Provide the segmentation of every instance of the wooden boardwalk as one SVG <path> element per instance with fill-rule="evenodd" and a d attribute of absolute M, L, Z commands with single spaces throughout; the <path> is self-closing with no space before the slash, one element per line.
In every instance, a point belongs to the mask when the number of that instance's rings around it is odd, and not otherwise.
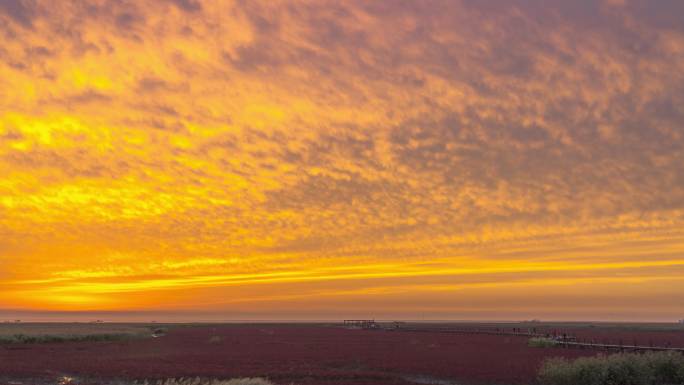
<path fill-rule="evenodd" d="M 626 352 L 627 351 L 670 351 L 684 353 L 684 348 L 655 346 L 635 345 L 609 344 L 583 342 L 555 341 L 557 346 L 567 348 L 592 349 Z"/>
<path fill-rule="evenodd" d="M 375 320 L 369 319 L 351 319 L 347 320 L 344 320 L 344 325 L 348 327 L 352 327 L 366 329 L 379 329 L 380 327 L 379 322 L 378 324 Z"/>
<path fill-rule="evenodd" d="M 468 334 L 505 335 L 532 338 L 546 338 L 555 343 L 557 347 L 564 348 L 591 349 L 609 351 L 629 352 L 644 351 L 670 351 L 684 353 L 684 348 L 676 347 L 654 346 L 639 345 L 611 344 L 575 341 L 573 337 L 567 335 L 563 336 L 557 334 L 555 336 L 548 334 L 539 333 L 527 330 L 493 329 L 461 328 L 429 328 L 403 327 L 401 328 L 386 328 L 382 330 L 412 332 L 443 333 Z"/>
<path fill-rule="evenodd" d="M 474 329 L 466 328 L 461 329 L 459 328 L 416 328 L 406 327 L 392 329 L 390 328 L 384 330 L 398 331 L 417 332 L 444 333 L 469 334 L 478 334 L 501 335 L 506 335 L 530 337 L 546 337 L 546 335 L 537 333 L 523 331 L 501 330 Z"/>

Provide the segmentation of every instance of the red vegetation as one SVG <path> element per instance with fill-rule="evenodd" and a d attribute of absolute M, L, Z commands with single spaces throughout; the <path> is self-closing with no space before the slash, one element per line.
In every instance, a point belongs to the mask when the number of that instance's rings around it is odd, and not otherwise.
<path fill-rule="evenodd" d="M 597 354 L 590 350 L 545 349 L 527 347 L 527 338 L 512 336 L 369 330 L 348 330 L 337 327 L 285 325 L 228 325 L 172 328 L 167 336 L 161 338 L 97 343 L 73 343 L 0 346 L 0 374 L 4 376 L 53 378 L 62 374 L 100 378 L 128 378 L 133 379 L 195 376 L 224 378 L 254 376 L 267 377 L 279 384 L 373 384 L 377 385 L 410 384 L 408 377 L 421 375 L 439 379 L 450 379 L 460 383 L 491 383 L 524 384 L 533 380 L 542 361 L 549 356 L 574 357 Z M 640 341 L 660 341 L 656 336 L 684 343 L 683 333 L 672 332 L 673 336 L 652 332 L 626 332 L 625 342 L 629 344 L 636 334 Z M 575 334 L 618 340 L 621 332 L 593 330 L 582 330 Z"/>

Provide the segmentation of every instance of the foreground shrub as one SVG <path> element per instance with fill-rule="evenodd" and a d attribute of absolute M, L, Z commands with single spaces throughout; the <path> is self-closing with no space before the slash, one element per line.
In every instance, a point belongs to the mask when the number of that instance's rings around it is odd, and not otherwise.
<path fill-rule="evenodd" d="M 658 352 L 656 353 L 634 354 L 615 354 L 607 356 L 587 357 L 571 361 L 561 358 L 553 358 L 546 361 L 539 372 L 539 382 L 544 385 L 684 385 L 684 355 L 673 352 Z"/>
<path fill-rule="evenodd" d="M 528 346 L 533 347 L 541 348 L 554 347 L 558 344 L 557 342 L 549 338 L 539 337 L 533 337 L 528 340 Z"/>

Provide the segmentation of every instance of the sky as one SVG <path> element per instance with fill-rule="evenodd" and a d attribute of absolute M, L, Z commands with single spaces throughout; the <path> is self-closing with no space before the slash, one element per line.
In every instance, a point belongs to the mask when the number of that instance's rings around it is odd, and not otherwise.
<path fill-rule="evenodd" d="M 519 319 L 675 321 L 684 315 L 684 2 L 672 0 L 224 1 L 172 0 L 137 1 L 91 0 L 86 1 L 0 0 L 0 317 L 219 319 Z"/>

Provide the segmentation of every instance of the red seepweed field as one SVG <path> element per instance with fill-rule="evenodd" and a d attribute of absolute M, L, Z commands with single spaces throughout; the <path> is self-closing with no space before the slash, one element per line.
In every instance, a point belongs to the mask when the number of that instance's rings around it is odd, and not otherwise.
<path fill-rule="evenodd" d="M 277 384 L 453 384 L 532 384 L 541 363 L 548 357 L 561 356 L 570 358 L 598 354 L 595 350 L 528 347 L 526 337 L 505 335 L 442 333 L 428 325 L 422 332 L 403 331 L 347 329 L 338 325 L 284 324 L 254 324 L 250 325 L 212 325 L 171 327 L 165 337 L 102 342 L 78 342 L 0 345 L 0 379 L 52 379 L 65 375 L 87 378 L 94 382 L 122 379 L 138 380 L 196 376 L 218 378 L 247 377 L 267 377 Z M 661 344 L 684 347 L 684 331 L 676 329 L 667 330 L 563 325 L 562 331 L 589 339 Z M 484 326 L 471 324 L 459 326 L 478 330 Z M 557 326 L 538 326 L 545 330 L 562 330 Z"/>

